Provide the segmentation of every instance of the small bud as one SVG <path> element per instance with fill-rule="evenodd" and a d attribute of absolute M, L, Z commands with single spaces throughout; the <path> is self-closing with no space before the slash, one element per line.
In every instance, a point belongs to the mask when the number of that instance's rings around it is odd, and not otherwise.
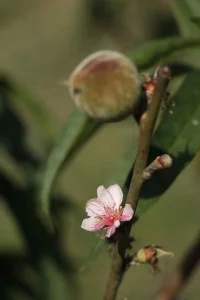
<path fill-rule="evenodd" d="M 157 156 L 155 160 L 146 168 L 143 174 L 143 179 L 146 180 L 150 179 L 152 177 L 153 173 L 157 171 L 158 170 L 169 168 L 172 166 L 172 162 L 173 162 L 172 158 L 167 154 L 164 154 L 160 156 Z"/>
<path fill-rule="evenodd" d="M 171 78 L 171 73 L 169 68 L 167 67 L 169 66 L 164 66 L 158 65 L 153 75 L 154 76 L 151 76 L 147 73 L 142 73 L 144 81 L 143 85 L 142 85 L 146 95 L 148 102 L 148 104 L 150 104 L 157 85 L 157 80 L 159 72 L 163 74 L 161 75 L 169 79 Z M 165 108 L 169 102 L 169 98 L 170 94 L 168 91 L 164 91 L 163 99 L 162 99 L 164 103 L 163 105 Z"/>
<path fill-rule="evenodd" d="M 152 77 L 147 73 L 143 73 L 142 75 L 144 80 L 143 87 L 144 90 L 146 94 L 146 96 L 148 100 L 148 105 L 151 101 L 151 99 L 156 87 L 157 79 L 157 72 L 158 68 L 157 68 L 153 76 Z"/>
<path fill-rule="evenodd" d="M 88 116 L 105 121 L 118 120 L 132 113 L 137 102 L 140 90 L 139 76 L 135 66 L 125 55 L 112 51 L 106 50 L 104 51 L 99 51 L 85 58 L 76 68 L 71 75 L 68 81 L 69 92 L 76 105 L 85 112 Z"/>
<path fill-rule="evenodd" d="M 169 256 L 173 257 L 174 256 L 173 253 L 165 250 L 161 247 L 156 245 L 149 245 L 140 249 L 134 254 L 133 259 L 130 264 L 130 266 L 141 264 L 148 264 L 153 268 L 151 269 L 155 272 L 159 271 L 158 265 L 158 261 L 161 257 L 165 256 Z"/>
<path fill-rule="evenodd" d="M 158 166 L 160 166 L 160 169 L 166 168 L 170 168 L 172 165 L 172 159 L 168 154 L 164 154 L 160 156 L 159 155 L 156 159 L 156 163 L 157 161 Z"/>
<path fill-rule="evenodd" d="M 148 81 L 150 82 L 145 82 L 143 85 L 144 88 L 147 96 L 148 102 L 150 103 L 151 98 L 155 90 L 156 84 L 152 81 Z"/>

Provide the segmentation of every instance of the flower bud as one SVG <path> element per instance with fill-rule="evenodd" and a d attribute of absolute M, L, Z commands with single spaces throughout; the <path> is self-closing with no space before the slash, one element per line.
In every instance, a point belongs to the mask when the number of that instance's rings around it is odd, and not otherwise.
<path fill-rule="evenodd" d="M 139 76 L 136 68 L 132 62 L 125 55 L 109 50 L 102 51 L 99 51 L 87 57 L 75 68 L 68 81 L 69 92 L 76 105 L 90 117 L 99 119 L 103 121 L 109 121 L 121 119 L 132 113 L 140 91 L 140 87 Z"/>
<path fill-rule="evenodd" d="M 143 263 L 152 264 L 156 263 L 158 259 L 164 256 L 169 256 L 173 257 L 173 253 L 165 250 L 161 247 L 156 245 L 149 245 L 140 249 L 135 253 L 133 258 L 133 262 L 131 262 L 131 265 L 134 265 L 134 263 L 143 264 Z"/>
<path fill-rule="evenodd" d="M 156 245 L 149 245 L 140 249 L 134 254 L 133 259 L 130 263 L 130 266 L 138 265 L 142 264 L 146 264 L 150 265 L 153 272 L 155 273 L 159 271 L 160 271 L 158 264 L 159 261 L 161 257 L 166 256 L 174 257 L 173 256 L 175 255 L 173 253 L 165 250 L 161 247 Z"/>
<path fill-rule="evenodd" d="M 173 160 L 168 154 L 164 154 L 160 156 L 157 156 L 155 160 L 144 170 L 143 175 L 143 179 L 146 180 L 150 179 L 154 173 L 155 172 L 158 170 L 170 168 L 172 166 Z"/>

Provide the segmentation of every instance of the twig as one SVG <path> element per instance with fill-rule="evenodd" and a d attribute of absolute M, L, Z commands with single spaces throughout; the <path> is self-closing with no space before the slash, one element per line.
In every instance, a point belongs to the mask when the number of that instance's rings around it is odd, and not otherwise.
<path fill-rule="evenodd" d="M 169 278 L 164 284 L 159 291 L 156 297 L 156 300 L 174 300 L 175 298 L 184 286 L 187 281 L 192 274 L 192 273 L 197 265 L 200 261 L 200 233 L 199 235 L 192 246 L 189 250 L 185 256 L 177 269 Z"/>
<path fill-rule="evenodd" d="M 170 77 L 170 71 L 168 67 L 160 67 L 158 71 L 157 77 L 157 81 L 154 93 L 148 110 L 143 116 L 141 120 L 140 129 L 140 133 L 139 140 L 138 149 L 135 161 L 135 165 L 132 176 L 127 198 L 127 203 L 131 204 L 134 211 L 136 210 L 139 198 L 139 194 L 143 183 L 143 173 L 146 167 L 149 151 L 151 138 L 157 117 L 160 105 L 162 98 Z"/>
<path fill-rule="evenodd" d="M 140 191 L 144 180 L 143 177 L 143 173 L 146 167 L 149 152 L 151 136 L 154 128 L 163 94 L 168 83 L 170 76 L 170 72 L 169 68 L 164 66 L 160 66 L 157 75 L 157 80 L 155 90 L 152 97 L 151 102 L 147 111 L 143 115 L 140 122 L 140 131 L 138 147 L 133 173 L 131 181 L 127 198 L 127 203 L 131 204 L 131 205 L 135 213 L 137 207 Z M 126 269 L 127 265 L 125 254 L 129 244 L 129 237 L 131 229 L 132 223 L 128 222 L 124 227 L 119 228 L 118 232 L 120 233 L 118 240 L 114 245 L 112 262 L 110 274 L 104 298 L 104 300 L 114 300 Z"/>

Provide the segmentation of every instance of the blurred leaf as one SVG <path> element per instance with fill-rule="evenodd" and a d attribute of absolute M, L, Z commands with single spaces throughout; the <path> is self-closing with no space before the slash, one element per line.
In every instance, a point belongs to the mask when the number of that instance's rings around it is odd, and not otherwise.
<path fill-rule="evenodd" d="M 0 251 L 0 286 L 3 285 L 8 295 L 12 294 L 17 292 L 16 291 L 20 292 L 27 296 L 28 296 L 32 299 L 37 299 L 38 294 L 37 281 L 35 276 L 34 263 L 31 258 L 21 254 L 17 254 L 13 252 L 9 253 L 10 252 L 4 252 Z M 0 290 L 0 295 L 2 295 L 1 292 Z"/>
<path fill-rule="evenodd" d="M 140 46 L 136 48 L 131 52 L 130 52 L 128 56 L 133 60 L 140 71 L 142 71 L 148 68 L 149 68 L 174 52 L 178 50 L 183 50 L 189 48 L 191 48 L 200 47 L 200 35 L 199 38 L 188 38 L 176 37 L 157 40 L 151 41 Z"/>
<path fill-rule="evenodd" d="M 133 149 L 129 149 L 121 160 L 114 169 L 111 174 L 109 178 L 107 178 L 104 185 L 106 186 L 106 187 L 116 183 L 122 187 L 124 185 L 125 179 L 130 170 L 131 166 L 132 164 L 133 166 L 133 160 L 136 154 L 137 149 L 137 145 L 133 145 L 132 148 Z"/>
<path fill-rule="evenodd" d="M 155 173 L 151 180 L 146 181 L 143 187 L 137 211 L 139 216 L 145 212 L 165 191 L 174 181 L 181 172 L 193 158 L 200 148 L 200 136 L 199 132 L 200 128 L 200 89 L 199 85 L 200 79 L 200 71 L 192 71 L 187 76 L 177 92 L 171 100 L 171 106 L 164 112 L 162 120 L 152 139 L 149 157 L 149 163 L 153 161 L 156 156 L 167 153 L 173 157 L 173 166 L 169 169 Z M 126 155 L 120 163 L 118 168 L 121 172 L 121 174 L 112 175 L 111 177 L 120 178 L 119 184 L 123 186 L 127 174 L 127 170 L 133 163 L 133 155 Z M 126 180 L 124 190 L 125 196 L 129 186 L 132 170 L 131 170 Z M 130 149 L 130 154 L 134 151 Z"/>
<path fill-rule="evenodd" d="M 26 108 L 29 114 L 33 119 L 37 125 L 40 129 L 40 131 L 44 131 L 45 137 L 47 137 L 51 138 L 52 130 L 52 125 L 53 123 L 47 112 L 46 108 L 42 105 L 42 101 L 39 102 L 25 87 L 13 82 L 11 84 L 12 93 L 16 96 L 18 101 Z"/>
<path fill-rule="evenodd" d="M 64 163 L 68 162 L 73 154 L 78 150 L 80 150 L 81 147 L 88 139 L 93 134 L 99 129 L 100 123 L 93 121 L 95 120 L 90 119 L 77 109 L 74 109 L 66 125 L 63 129 L 57 141 L 57 143 L 50 154 L 44 174 L 43 182 L 42 182 L 40 198 L 41 203 L 41 210 L 50 226 L 52 226 L 51 221 L 51 212 L 50 194 L 59 171 Z"/>
<path fill-rule="evenodd" d="M 52 284 L 52 276 L 55 277 L 54 280 L 61 280 L 65 283 L 66 295 L 75 289 L 75 293 L 78 291 L 74 274 L 74 268 L 71 261 L 66 252 L 63 252 L 57 240 L 55 235 L 49 232 L 41 220 L 36 207 L 35 196 L 35 191 L 33 187 L 20 188 L 12 183 L 10 181 L 6 176 L 0 173 L 0 194 L 3 194 L 11 211 L 15 217 L 16 221 L 18 222 L 19 228 L 27 246 L 27 253 L 34 263 L 34 267 L 38 270 L 41 283 L 41 292 L 44 296 L 40 299 L 46 299 L 47 290 L 46 289 L 47 284 Z M 55 292 L 59 293 L 59 288 Z M 63 290 L 63 284 L 60 288 Z M 56 299 L 59 298 L 57 293 Z M 63 295 L 62 299 L 64 299 Z"/>
<path fill-rule="evenodd" d="M 199 37 L 200 34 L 200 30 L 191 22 L 191 18 L 195 16 L 200 16 L 200 1 L 198 0 L 176 0 L 172 1 L 172 6 L 174 14 L 180 29 L 181 34 L 186 37 Z"/>
<path fill-rule="evenodd" d="M 12 93 L 12 89 L 10 84 L 8 80 L 4 77 L 0 77 L 0 141 L 4 146 L 10 155 L 18 162 L 29 165 L 34 168 L 38 166 L 39 162 L 28 146 L 26 142 L 26 129 L 23 122 L 16 112 L 12 104 L 12 99 L 11 101 Z"/>
<path fill-rule="evenodd" d="M 87 4 L 87 8 L 89 16 L 94 25 L 98 24 L 107 28 L 111 27 L 109 26 L 114 26 L 116 19 L 117 19 L 119 23 L 119 18 L 117 18 L 117 13 L 123 8 L 122 3 L 123 5 L 123 1 L 119 0 L 97 0 L 95 1 L 91 0 L 87 0 L 86 2 Z"/>
<path fill-rule="evenodd" d="M 105 239 L 101 239 L 98 235 L 97 239 L 94 244 L 89 254 L 79 269 L 80 272 L 84 271 L 89 265 L 90 264 L 96 260 L 100 253 L 104 250 L 106 245 L 107 245 L 107 240 Z"/>
<path fill-rule="evenodd" d="M 59 271 L 54 263 L 48 259 L 44 259 L 41 265 L 42 265 L 44 284 L 44 298 L 48 299 L 49 300 L 56 300 L 54 299 L 63 300 L 72 299 L 72 295 L 70 293 L 70 287 L 65 277 L 62 273 L 63 272 L 59 272 Z"/>
<path fill-rule="evenodd" d="M 195 24 L 200 28 L 200 17 L 193 17 L 192 16 L 191 21 Z"/>

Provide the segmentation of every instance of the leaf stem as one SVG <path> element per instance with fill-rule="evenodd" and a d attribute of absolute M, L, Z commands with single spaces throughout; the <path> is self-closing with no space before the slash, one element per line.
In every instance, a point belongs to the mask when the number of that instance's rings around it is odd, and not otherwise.
<path fill-rule="evenodd" d="M 143 177 L 143 173 L 146 168 L 150 145 L 150 141 L 157 118 L 159 109 L 163 94 L 165 90 L 169 80 L 170 76 L 170 71 L 168 67 L 164 66 L 160 66 L 158 70 L 157 76 L 157 80 L 155 90 L 152 97 L 151 102 L 147 110 L 141 118 L 140 123 L 140 130 L 138 148 L 134 167 L 126 203 L 130 203 L 135 213 L 137 207 L 140 191 L 144 180 Z M 119 228 L 118 233 L 118 239 L 114 245 L 112 261 L 111 270 L 104 297 L 104 300 L 115 300 L 118 289 L 123 277 L 127 266 L 126 251 L 129 245 L 130 238 L 129 238 L 132 225 L 132 222 L 128 222 Z"/>

